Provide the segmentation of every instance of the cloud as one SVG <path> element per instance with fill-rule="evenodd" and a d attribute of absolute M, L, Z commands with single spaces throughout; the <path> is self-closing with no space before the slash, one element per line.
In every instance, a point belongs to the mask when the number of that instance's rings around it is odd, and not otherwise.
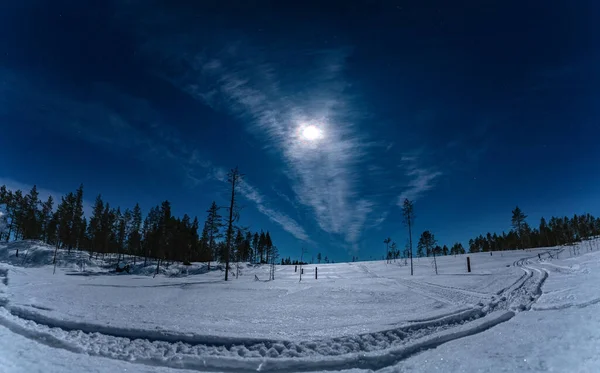
<path fill-rule="evenodd" d="M 406 155 L 401 158 L 403 165 L 400 166 L 406 169 L 406 173 L 405 174 L 409 180 L 404 189 L 398 197 L 396 205 L 401 206 L 406 198 L 414 202 L 415 201 L 422 197 L 423 194 L 435 187 L 438 178 L 444 174 L 440 171 L 419 167 L 419 158 L 415 155 Z"/>
<path fill-rule="evenodd" d="M 176 129 L 156 119 L 160 117 L 146 100 L 119 92 L 112 86 L 101 84 L 95 85 L 95 93 L 99 96 L 96 100 L 85 101 L 57 91 L 51 93 L 42 85 L 37 85 L 16 73 L 0 69 L 0 78 L 6 77 L 5 82 L 0 88 L 11 93 L 4 98 L 10 101 L 10 107 L 21 115 L 37 115 L 37 123 L 42 123 L 52 130 L 92 143 L 104 146 L 108 149 L 120 152 L 124 149 L 133 150 L 132 154 L 144 161 L 154 162 L 159 159 L 181 168 L 187 182 L 194 187 L 212 178 L 222 181 L 226 180 L 226 171 L 201 158 L 198 152 L 190 149 Z M 242 195 L 256 204 L 257 210 L 299 239 L 309 241 L 308 235 L 296 221 L 264 203 L 262 196 L 256 188 L 244 183 L 240 189 Z M 6 184 L 8 188 L 13 190 L 20 189 L 27 193 L 32 186 L 11 180 L 0 178 L 0 184 Z M 39 189 L 41 199 L 46 199 L 48 195 L 52 195 L 56 204 L 65 193 Z M 32 102 L 43 108 L 42 112 L 31 111 L 28 105 Z M 118 102 L 122 108 L 119 113 L 110 106 L 110 102 Z M 91 204 L 84 201 L 87 216 L 91 212 Z M 205 175 L 198 177 L 199 170 L 203 171 Z M 208 169 L 211 173 L 205 174 Z"/>
<path fill-rule="evenodd" d="M 252 201 L 255 205 L 258 211 L 267 216 L 270 220 L 279 225 L 286 231 L 288 232 L 298 239 L 308 242 L 311 241 L 308 235 L 298 222 L 283 213 L 268 206 L 263 195 L 253 186 L 249 184 L 246 180 L 241 179 L 238 185 L 237 190 L 242 196 L 248 200 Z M 223 182 L 227 182 L 227 173 L 225 169 L 216 167 L 217 168 L 212 168 L 212 174 L 216 180 Z"/>
<path fill-rule="evenodd" d="M 318 226 L 325 232 L 342 235 L 349 244 L 356 243 L 375 204 L 368 198 L 361 198 L 361 170 L 368 155 L 365 134 L 359 131 L 357 124 L 361 118 L 358 101 L 348 93 L 348 84 L 343 77 L 345 61 L 350 56 L 350 49 L 312 50 L 280 49 L 272 54 L 249 41 L 229 43 L 219 49 L 208 46 L 202 49 L 179 51 L 163 39 L 162 43 L 144 46 L 144 51 L 149 58 L 161 61 L 162 67 L 157 74 L 199 101 L 215 109 L 238 117 L 263 144 L 264 148 L 281 159 L 286 166 L 284 173 L 288 177 L 297 202 L 311 210 Z M 319 126 L 324 134 L 324 140 L 309 144 L 300 137 L 300 129 L 307 124 Z M 302 72 L 287 69 L 280 59 L 296 59 L 303 67 Z M 187 69 L 176 69 L 184 65 Z"/>

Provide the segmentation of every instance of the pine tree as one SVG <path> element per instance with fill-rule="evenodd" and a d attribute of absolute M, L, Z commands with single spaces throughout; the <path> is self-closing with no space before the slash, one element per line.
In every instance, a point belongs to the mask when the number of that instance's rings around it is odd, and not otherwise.
<path fill-rule="evenodd" d="M 81 220 L 81 224 L 79 232 L 78 243 L 80 250 L 83 249 L 89 248 L 90 246 L 89 238 L 87 234 L 87 220 L 85 217 Z"/>
<path fill-rule="evenodd" d="M 142 214 L 140 206 L 136 203 L 132 211 L 131 216 L 131 224 L 129 225 L 129 229 L 127 233 L 127 251 L 132 255 L 137 256 L 141 254 L 140 250 L 141 240 Z"/>
<path fill-rule="evenodd" d="M 89 250 L 90 254 L 90 258 L 92 257 L 94 252 L 98 253 L 103 246 L 102 231 L 102 220 L 104 209 L 104 204 L 101 195 L 97 195 L 88 227 L 88 235 L 90 242 Z"/>
<path fill-rule="evenodd" d="M 41 237 L 44 242 L 49 243 L 52 236 L 50 225 L 52 219 L 53 205 L 54 203 L 53 198 L 50 194 L 46 202 L 42 203 L 42 206 L 40 214 L 41 232 Z"/>
<path fill-rule="evenodd" d="M 319 252 L 317 255 L 317 260 L 320 265 L 322 258 L 322 254 Z"/>
<path fill-rule="evenodd" d="M 252 238 L 252 247 L 254 255 L 254 262 L 256 263 L 260 263 L 259 258 L 259 243 L 260 237 L 258 233 L 256 231 Z"/>
<path fill-rule="evenodd" d="M 10 205 L 12 201 L 12 194 L 4 184 L 0 188 L 0 211 L 3 213 L 1 218 L 3 223 L 3 228 L 1 233 L 0 231 L 0 241 L 4 239 L 9 242 L 10 234 L 9 225 L 10 209 Z"/>
<path fill-rule="evenodd" d="M 511 223 L 517 234 L 519 238 L 520 246 L 521 249 L 524 249 L 523 245 L 524 237 L 524 224 L 527 217 L 518 206 L 512 211 L 512 216 Z"/>
<path fill-rule="evenodd" d="M 156 274 L 158 274 L 160 269 L 160 262 L 164 260 L 169 255 L 170 255 L 172 239 L 172 220 L 171 207 L 170 202 L 167 200 L 161 204 L 160 211 L 160 216 L 158 224 L 158 244 L 156 248 L 156 252 L 157 264 Z"/>
<path fill-rule="evenodd" d="M 219 215 L 219 208 L 214 200 L 208 211 L 207 219 L 205 225 L 208 237 L 208 246 L 210 254 L 209 262 L 213 259 L 219 259 L 217 247 L 217 240 L 222 237 L 221 229 L 223 225 L 221 215 Z"/>
<path fill-rule="evenodd" d="M 24 223 L 25 209 L 24 198 L 20 189 L 14 192 L 12 201 L 11 202 L 12 214 L 11 219 L 14 223 L 14 240 L 22 239 L 22 234 Z"/>
<path fill-rule="evenodd" d="M 265 242 L 266 240 L 264 232 L 261 229 L 261 232 L 259 236 L 258 246 L 258 250 L 260 255 L 260 263 L 266 263 L 266 259 L 264 258 L 265 250 Z"/>
<path fill-rule="evenodd" d="M 190 262 L 197 258 L 199 254 L 199 250 L 200 242 L 198 233 L 199 225 L 198 217 L 194 217 L 192 224 L 190 228 L 189 239 L 189 251 L 187 260 Z"/>
<path fill-rule="evenodd" d="M 23 239 L 38 239 L 40 235 L 41 227 L 38 210 L 39 200 L 39 194 L 36 185 L 34 185 L 29 194 L 24 197 L 22 201 L 23 203 L 22 209 L 23 223 L 22 225 L 23 229 Z M 17 257 L 18 255 L 18 248 L 17 250 Z"/>
<path fill-rule="evenodd" d="M 409 199 L 405 199 L 402 207 L 402 211 L 404 222 L 407 225 L 409 233 L 409 249 L 411 268 L 411 277 L 413 274 L 412 248 L 412 224 L 414 220 L 414 211 L 413 204 Z"/>
<path fill-rule="evenodd" d="M 417 252 L 418 256 L 423 256 L 424 249 L 428 255 L 432 254 L 434 248 L 437 242 L 433 234 L 429 231 L 424 231 L 421 236 L 418 242 L 417 248 L 419 248 Z"/>
<path fill-rule="evenodd" d="M 82 235 L 81 231 L 83 228 L 83 189 L 83 184 L 80 184 L 79 188 L 76 191 L 75 196 L 75 200 L 73 203 L 71 228 L 73 237 L 69 245 L 69 249 L 74 248 L 81 249 L 81 246 L 78 240 Z"/>
<path fill-rule="evenodd" d="M 7 225 L 7 215 L 6 213 L 5 206 L 2 202 L 2 198 L 0 195 L 0 241 L 2 240 L 4 232 L 5 232 Z"/>
<path fill-rule="evenodd" d="M 266 262 L 268 263 L 272 263 L 271 259 L 273 254 L 273 246 L 274 248 L 270 235 L 271 234 L 267 231 L 265 235 L 264 246 L 266 254 Z"/>
<path fill-rule="evenodd" d="M 208 271 L 210 269 L 210 262 L 212 255 L 213 250 L 209 245 L 209 240 L 208 227 L 205 222 L 200 238 L 200 244 L 199 242 L 201 252 L 200 257 L 200 261 L 207 262 Z"/>
<path fill-rule="evenodd" d="M 391 255 L 394 261 L 398 258 L 399 254 L 398 249 L 397 251 L 397 246 L 395 242 L 392 242 L 390 246 L 390 249 Z"/>
<path fill-rule="evenodd" d="M 121 260 L 121 256 L 125 257 L 124 256 L 124 252 L 126 251 L 126 243 L 128 227 L 130 223 L 131 216 L 131 212 L 128 210 L 121 214 L 120 207 L 117 207 L 116 214 L 116 232 L 117 254 L 118 254 L 117 261 L 117 268 Z"/>
<path fill-rule="evenodd" d="M 252 249 L 252 243 L 253 237 L 252 233 L 248 231 L 246 233 L 244 245 L 245 252 L 244 255 L 244 261 L 250 261 L 253 256 Z"/>
<path fill-rule="evenodd" d="M 391 238 L 389 237 L 388 237 L 382 242 L 385 244 L 386 248 L 386 260 L 388 264 L 390 261 L 389 243 L 391 242 Z"/>

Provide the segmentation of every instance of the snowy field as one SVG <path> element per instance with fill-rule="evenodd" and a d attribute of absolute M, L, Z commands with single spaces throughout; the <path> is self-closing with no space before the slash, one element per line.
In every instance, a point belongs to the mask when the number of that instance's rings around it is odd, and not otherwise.
<path fill-rule="evenodd" d="M 60 253 L 55 275 L 52 264 L 52 249 L 34 242 L 0 243 L 0 371 L 5 372 L 173 372 L 182 368 L 213 372 L 294 371 L 475 372 L 521 371 L 600 372 L 600 252 L 580 243 L 578 256 L 566 247 L 504 252 L 470 254 L 472 273 L 467 273 L 465 255 L 438 258 L 438 276 L 434 271 L 431 258 L 414 259 L 415 277 L 404 263 L 367 262 L 307 265 L 301 282 L 293 266 L 277 266 L 274 281 L 268 281 L 269 266 L 241 265 L 240 277 L 224 283 L 222 268 L 213 264 L 210 272 L 204 264 L 172 265 L 153 278 L 154 266 L 137 264 L 129 275 L 110 272 L 112 264 L 91 258 L 85 253 Z M 313 274 L 318 266 L 318 280 Z"/>

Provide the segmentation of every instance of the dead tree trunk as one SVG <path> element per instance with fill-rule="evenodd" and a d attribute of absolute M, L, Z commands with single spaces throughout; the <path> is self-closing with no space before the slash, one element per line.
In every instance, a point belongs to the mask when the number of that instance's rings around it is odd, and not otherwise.
<path fill-rule="evenodd" d="M 229 280 L 228 279 L 231 247 L 233 232 L 233 223 L 238 219 L 238 214 L 234 213 L 235 205 L 235 189 L 238 182 L 241 176 L 237 167 L 231 170 L 228 175 L 228 181 L 231 185 L 231 195 L 229 211 L 228 226 L 226 238 L 225 267 L 225 281 Z"/>

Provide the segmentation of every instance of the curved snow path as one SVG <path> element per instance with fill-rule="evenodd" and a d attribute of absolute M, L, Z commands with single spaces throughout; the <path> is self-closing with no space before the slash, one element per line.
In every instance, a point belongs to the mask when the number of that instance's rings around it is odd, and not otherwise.
<path fill-rule="evenodd" d="M 528 258 L 523 258 L 513 264 L 521 267 L 525 273 L 521 278 L 491 298 L 488 304 L 480 303 L 475 307 L 383 331 L 312 341 L 297 342 L 277 340 L 239 339 L 183 335 L 158 332 L 122 329 L 53 319 L 18 307 L 11 307 L 2 295 L 4 287 L 8 285 L 8 271 L 0 271 L 0 323 L 14 332 L 47 345 L 76 352 L 122 360 L 148 365 L 199 370 L 243 372 L 268 371 L 276 372 L 337 370 L 355 368 L 376 370 L 392 365 L 422 350 L 432 348 L 449 341 L 479 333 L 510 319 L 518 312 L 528 310 L 541 294 L 541 287 L 549 273 L 531 265 Z"/>

